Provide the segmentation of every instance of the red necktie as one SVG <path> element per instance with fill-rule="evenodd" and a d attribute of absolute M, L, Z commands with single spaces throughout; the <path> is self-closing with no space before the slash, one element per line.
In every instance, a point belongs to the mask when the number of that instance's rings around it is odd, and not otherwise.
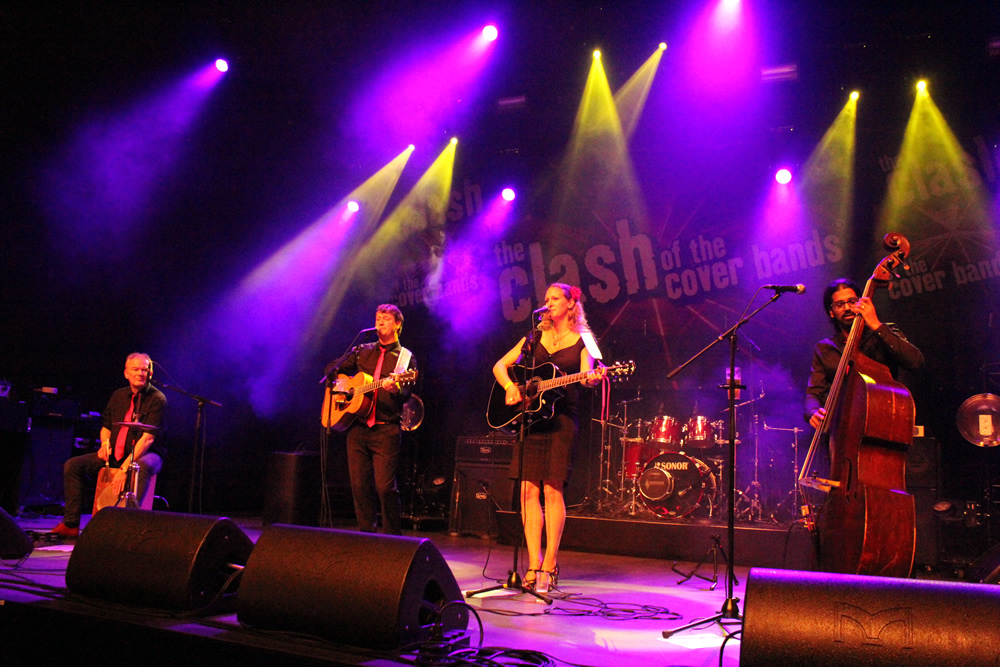
<path fill-rule="evenodd" d="M 373 394 L 373 402 L 372 409 L 367 421 L 367 424 L 370 428 L 374 426 L 376 418 L 378 384 L 376 384 L 376 388 Z M 385 354 L 385 348 L 381 348 L 380 354 L 374 373 L 374 378 L 377 382 L 380 378 L 380 375 Z"/>
<path fill-rule="evenodd" d="M 119 431 L 116 440 L 114 452 L 114 459 L 121 461 L 124 457 L 126 440 L 129 428 L 122 426 Z M 137 395 L 133 394 L 130 404 L 130 407 L 123 419 L 127 422 L 132 421 Z"/>

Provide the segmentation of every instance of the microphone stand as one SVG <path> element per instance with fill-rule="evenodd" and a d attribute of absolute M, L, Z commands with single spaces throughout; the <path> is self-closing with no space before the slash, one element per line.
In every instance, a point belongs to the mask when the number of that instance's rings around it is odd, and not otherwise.
<path fill-rule="evenodd" d="M 523 495 L 522 486 L 523 482 L 524 448 L 529 417 L 528 407 L 531 401 L 528 391 L 528 387 L 535 370 L 534 348 L 533 341 L 535 328 L 533 315 L 529 320 L 530 327 L 522 350 L 525 372 L 525 384 L 521 394 L 521 416 L 516 444 L 519 454 L 516 484 L 518 495 L 518 511 L 520 530 L 520 535 L 514 543 L 512 568 L 508 573 L 508 577 L 503 583 L 467 592 L 465 596 L 469 598 L 496 590 L 507 590 L 530 594 L 546 604 L 551 605 L 552 599 L 524 585 L 519 573 L 519 552 L 522 542 L 525 538 Z"/>
<path fill-rule="evenodd" d="M 726 339 L 730 341 L 729 377 L 726 384 L 719 387 L 726 389 L 728 394 L 729 424 L 729 459 L 727 464 L 728 486 L 728 526 L 727 535 L 728 549 L 726 581 L 726 599 L 719 613 L 706 619 L 698 620 L 676 628 L 662 631 L 662 637 L 668 638 L 679 632 L 713 622 L 723 625 L 722 618 L 743 622 L 739 612 L 739 600 L 734 597 L 735 527 L 735 492 L 736 404 L 736 391 L 747 388 L 736 379 L 735 363 L 738 346 L 738 330 L 759 312 L 780 298 L 783 292 L 776 292 L 769 300 L 748 315 L 744 316 L 733 326 L 685 362 L 667 374 L 667 379 L 671 379 L 717 344 Z"/>
<path fill-rule="evenodd" d="M 194 493 L 196 482 L 199 490 L 198 497 L 198 514 L 202 513 L 201 494 L 207 429 L 204 417 L 206 404 L 221 408 L 222 404 L 210 399 L 167 384 L 155 383 L 160 387 L 189 397 L 197 402 L 197 412 L 192 460 L 191 477 L 189 488 L 188 512 L 192 514 L 194 503 Z"/>

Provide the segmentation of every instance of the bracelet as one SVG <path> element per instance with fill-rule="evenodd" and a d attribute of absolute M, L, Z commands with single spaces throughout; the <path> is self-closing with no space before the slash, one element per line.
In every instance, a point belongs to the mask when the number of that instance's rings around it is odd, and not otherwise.
<path fill-rule="evenodd" d="M 514 384 L 513 381 L 508 380 L 508 381 L 506 385 L 504 385 L 504 390 L 505 392 Z"/>

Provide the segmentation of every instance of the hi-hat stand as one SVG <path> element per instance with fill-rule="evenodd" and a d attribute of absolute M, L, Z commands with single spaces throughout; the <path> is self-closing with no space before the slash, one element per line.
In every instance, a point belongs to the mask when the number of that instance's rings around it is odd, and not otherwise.
<path fill-rule="evenodd" d="M 668 638 L 679 632 L 713 622 L 724 626 L 723 619 L 742 622 L 739 610 L 738 599 L 734 597 L 734 585 L 736 580 L 734 571 L 735 551 L 735 492 L 736 408 L 737 392 L 745 388 L 736 377 L 736 357 L 738 346 L 738 330 L 763 309 L 780 298 L 782 292 L 776 291 L 769 300 L 755 310 L 741 317 L 738 322 L 685 362 L 667 374 L 667 379 L 671 379 L 721 341 L 729 339 L 730 345 L 729 372 L 726 384 L 719 387 L 726 389 L 728 397 L 729 419 L 729 458 L 727 465 L 729 494 L 728 499 L 728 520 L 727 533 L 728 551 L 726 581 L 726 598 L 719 613 L 706 619 L 702 619 L 676 628 L 663 631 L 661 636 Z M 752 303 L 747 306 L 748 312 Z"/>

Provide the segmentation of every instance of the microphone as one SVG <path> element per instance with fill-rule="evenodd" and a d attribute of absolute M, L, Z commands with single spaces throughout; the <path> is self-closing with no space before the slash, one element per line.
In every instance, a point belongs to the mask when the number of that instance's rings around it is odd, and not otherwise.
<path fill-rule="evenodd" d="M 549 312 L 549 310 L 548 306 L 542 306 L 539 308 L 534 310 L 532 314 L 543 314 Z"/>
<path fill-rule="evenodd" d="M 376 329 L 376 327 L 370 327 L 368 328 L 362 329 L 358 332 L 361 333 L 363 333 L 373 331 L 377 330 Z"/>
<path fill-rule="evenodd" d="M 806 290 L 806 286 L 804 284 L 790 285 L 778 285 L 771 284 L 765 285 L 762 288 L 774 290 L 776 294 L 787 293 L 804 294 Z"/>

